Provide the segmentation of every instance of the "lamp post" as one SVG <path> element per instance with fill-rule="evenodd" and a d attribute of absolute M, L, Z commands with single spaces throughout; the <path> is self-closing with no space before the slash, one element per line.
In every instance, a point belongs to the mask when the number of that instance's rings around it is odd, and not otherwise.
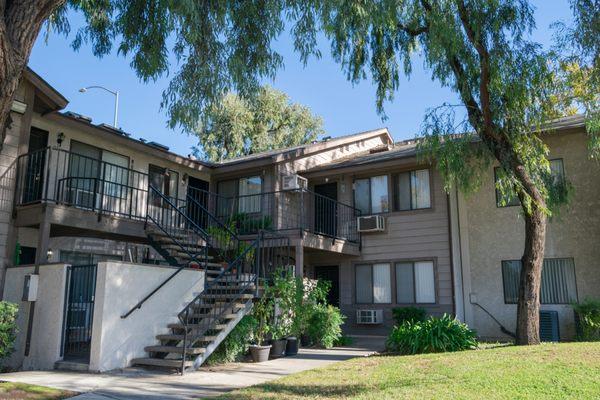
<path fill-rule="evenodd" d="M 79 92 L 84 93 L 88 91 L 90 89 L 101 89 L 106 91 L 114 95 L 115 97 L 114 118 L 113 124 L 114 128 L 118 129 L 117 122 L 118 124 L 118 110 L 119 96 L 119 92 L 117 91 L 113 91 L 102 86 L 94 85 L 95 86 L 90 86 L 79 89 Z"/>

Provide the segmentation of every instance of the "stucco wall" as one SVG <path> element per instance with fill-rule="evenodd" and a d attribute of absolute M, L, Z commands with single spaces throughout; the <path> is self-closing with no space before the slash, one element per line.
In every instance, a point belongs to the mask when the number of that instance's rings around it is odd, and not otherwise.
<path fill-rule="evenodd" d="M 33 319 L 29 356 L 24 355 L 28 321 L 30 313 L 30 308 L 33 303 L 22 301 L 24 275 L 34 273 L 34 266 L 17 267 L 7 269 L 4 300 L 14 302 L 19 305 L 19 313 L 17 323 L 19 329 L 14 354 L 4 364 L 13 368 L 21 368 L 27 370 L 45 370 L 54 368 L 54 363 L 61 359 L 61 348 L 64 308 L 65 290 L 67 268 L 66 264 L 48 264 L 39 266 L 39 284 Z"/>
<path fill-rule="evenodd" d="M 467 247 L 468 260 L 463 260 L 464 264 L 465 301 L 467 322 L 482 336 L 489 338 L 506 338 L 492 320 L 477 307 L 470 304 L 470 300 L 475 301 L 483 306 L 508 328 L 514 331 L 516 323 L 516 305 L 504 304 L 501 260 L 521 259 L 524 245 L 524 226 L 519 207 L 496 208 L 493 169 L 486 173 L 482 188 L 462 201 L 461 218 L 462 245 Z M 562 208 L 559 216 L 552 219 L 548 224 L 545 254 L 546 258 L 574 258 L 576 281 L 579 301 L 589 297 L 600 298 L 600 180 L 600 165 L 587 157 L 586 136 L 580 132 L 549 135 L 545 139 L 550 149 L 549 159 L 562 158 L 566 177 L 574 187 L 573 197 L 570 205 Z M 542 305 L 542 309 L 559 310 L 561 337 L 572 338 L 574 331 L 573 311 L 569 305 Z"/>
<path fill-rule="evenodd" d="M 33 266 L 24 266 L 18 267 L 8 268 L 6 272 L 5 285 L 4 289 L 3 300 L 18 304 L 19 310 L 17 317 L 17 326 L 18 332 L 15 343 L 15 350 L 11 356 L 2 362 L 2 365 L 15 369 L 21 368 L 23 363 L 27 326 L 29 315 L 30 302 L 22 301 L 24 282 L 24 275 L 31 274 L 35 271 Z"/>
<path fill-rule="evenodd" d="M 89 371 L 105 371 L 129 366 L 131 359 L 145 355 L 144 347 L 156 343 L 155 334 L 170 333 L 166 324 L 177 321 L 177 315 L 204 287 L 204 272 L 193 270 L 183 270 L 154 295 L 139 309 L 135 311 L 126 319 L 120 318 L 144 297 L 176 270 L 175 268 L 135 264 L 120 262 L 100 262 L 98 268 Z"/>

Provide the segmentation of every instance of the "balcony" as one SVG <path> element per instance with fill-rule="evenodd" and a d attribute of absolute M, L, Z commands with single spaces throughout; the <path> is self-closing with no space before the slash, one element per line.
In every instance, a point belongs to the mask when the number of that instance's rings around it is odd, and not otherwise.
<path fill-rule="evenodd" d="M 18 226 L 36 226 L 40 224 L 42 211 L 49 214 L 55 235 L 75 236 L 98 232 L 94 237 L 122 238 L 128 240 L 144 240 L 143 224 L 149 212 L 165 212 L 164 198 L 149 195 L 149 182 L 154 182 L 147 173 L 57 148 L 46 148 L 20 156 L 5 176 L 17 182 L 12 202 Z M 191 220 L 210 233 L 208 212 L 223 224 L 234 227 L 240 235 L 251 236 L 262 230 L 275 231 L 300 238 L 311 247 L 331 249 L 341 243 L 346 243 L 358 248 L 361 236 L 357 231 L 357 218 L 359 211 L 353 207 L 305 189 L 269 192 L 253 195 L 226 197 L 210 192 L 189 187 L 186 196 L 168 197 L 169 201 L 185 212 Z M 4 198 L 8 191 L 3 190 Z M 2 186 L 11 186 L 6 182 Z"/>

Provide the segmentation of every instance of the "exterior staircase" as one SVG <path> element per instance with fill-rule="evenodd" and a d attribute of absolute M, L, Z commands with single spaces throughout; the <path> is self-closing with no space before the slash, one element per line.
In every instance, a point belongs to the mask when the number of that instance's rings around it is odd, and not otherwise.
<path fill-rule="evenodd" d="M 161 207 L 149 208 L 146 226 L 148 240 L 169 264 L 178 267 L 177 271 L 141 302 L 137 304 L 138 309 L 144 301 L 181 270 L 188 268 L 198 268 L 205 271 L 205 290 L 199 294 L 182 310 L 178 310 L 177 322 L 166 324 L 164 332 L 156 336 L 156 342 L 145 347 L 148 356 L 132 360 L 133 365 L 180 370 L 182 374 L 185 370 L 199 368 L 237 324 L 252 308 L 253 301 L 257 295 L 260 271 L 265 271 L 263 263 L 269 263 L 268 257 L 262 258 L 262 234 L 252 242 L 242 241 L 198 203 L 194 209 L 201 209 L 204 214 L 203 219 L 218 226 L 220 234 L 211 235 L 197 224 L 182 208 L 178 207 L 155 188 L 150 187 L 149 197 L 160 198 Z M 195 201 L 189 197 L 187 201 Z"/>

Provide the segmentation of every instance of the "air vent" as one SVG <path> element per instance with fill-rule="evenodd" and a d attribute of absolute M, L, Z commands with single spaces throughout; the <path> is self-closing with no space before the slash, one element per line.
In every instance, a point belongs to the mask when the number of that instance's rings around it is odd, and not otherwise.
<path fill-rule="evenodd" d="M 376 310 L 357 310 L 357 324 L 383 324 L 383 310 L 378 309 Z"/>
<path fill-rule="evenodd" d="M 111 125 L 109 125 L 105 123 L 102 123 L 98 125 L 97 126 L 107 130 L 109 130 L 115 133 L 125 136 L 129 137 L 130 135 L 122 130 Z"/>
<path fill-rule="evenodd" d="M 367 232 L 381 232 L 385 230 L 385 220 L 383 216 L 379 215 L 368 216 L 358 217 L 358 232 L 366 233 Z"/>
<path fill-rule="evenodd" d="M 169 150 L 169 147 L 153 141 L 149 142 L 147 142 L 148 145 L 162 150 L 167 151 Z"/>
<path fill-rule="evenodd" d="M 540 340 L 543 342 L 558 342 L 560 339 L 558 311 L 540 311 Z"/>
<path fill-rule="evenodd" d="M 70 111 L 68 111 L 63 114 L 65 115 L 74 118 L 78 119 L 91 123 L 92 119 L 91 117 L 86 116 Z"/>

